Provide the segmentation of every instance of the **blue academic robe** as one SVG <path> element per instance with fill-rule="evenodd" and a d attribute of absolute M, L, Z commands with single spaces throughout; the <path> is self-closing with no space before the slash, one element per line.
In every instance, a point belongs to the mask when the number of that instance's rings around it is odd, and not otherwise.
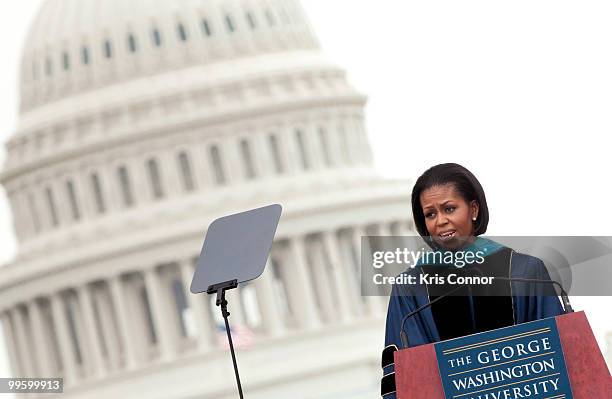
<path fill-rule="evenodd" d="M 394 349 L 403 349 L 400 337 L 400 325 L 404 316 L 429 302 L 426 286 L 412 286 L 410 294 L 406 292 L 404 287 L 393 286 L 389 302 L 386 322 L 385 343 L 385 351 L 383 351 L 383 377 L 387 391 L 390 381 L 394 386 L 394 365 L 392 361 L 392 353 Z M 559 315 L 563 313 L 563 308 L 551 284 L 529 284 L 512 282 L 511 286 L 514 318 L 516 324 L 522 323 Z M 440 340 L 431 308 L 426 308 L 415 316 L 408 319 L 403 327 L 408 336 L 410 347 L 436 342 Z M 543 262 L 538 258 L 512 251 L 510 277 L 515 278 L 542 279 L 551 280 Z M 395 391 L 383 395 L 383 399 L 396 399 Z M 404 273 L 419 273 L 418 267 Z"/>

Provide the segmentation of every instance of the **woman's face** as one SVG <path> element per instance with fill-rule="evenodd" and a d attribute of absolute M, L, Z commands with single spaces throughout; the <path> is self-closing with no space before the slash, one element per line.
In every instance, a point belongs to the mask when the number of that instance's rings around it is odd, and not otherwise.
<path fill-rule="evenodd" d="M 420 201 L 424 216 L 428 232 L 435 242 L 444 248 L 452 250 L 460 248 L 469 243 L 474 242 L 474 220 L 478 215 L 478 203 L 474 200 L 469 203 L 462 198 L 456 190 L 453 184 L 449 184 L 434 186 L 421 192 L 420 197 Z"/>

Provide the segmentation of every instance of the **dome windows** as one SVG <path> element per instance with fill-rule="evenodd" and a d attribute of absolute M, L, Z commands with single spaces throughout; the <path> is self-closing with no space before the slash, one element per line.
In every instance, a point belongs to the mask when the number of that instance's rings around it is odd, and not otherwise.
<path fill-rule="evenodd" d="M 325 129 L 323 127 L 319 127 L 317 131 L 318 131 L 319 140 L 321 145 L 323 157 L 326 166 L 328 166 L 328 167 L 332 165 L 331 155 L 329 150 L 329 146 L 327 142 L 327 137 Z"/>
<path fill-rule="evenodd" d="M 185 191 L 193 191 L 195 188 L 194 180 L 192 170 L 191 163 L 187 154 L 184 150 L 178 154 L 178 163 L 181 174 L 182 179 L 183 187 Z"/>
<path fill-rule="evenodd" d="M 68 52 L 63 52 L 62 57 L 63 70 L 68 71 L 70 68 L 70 58 Z"/>
<path fill-rule="evenodd" d="M 47 57 L 45 60 L 45 72 L 47 76 L 51 76 L 52 74 L 52 62 L 50 57 Z"/>
<path fill-rule="evenodd" d="M 269 26 L 273 27 L 276 25 L 276 21 L 272 12 L 270 9 L 266 9 L 265 14 L 265 16 Z"/>
<path fill-rule="evenodd" d="M 245 139 L 240 140 L 240 154 L 243 161 L 244 170 L 244 174 L 247 179 L 252 179 L 256 176 L 254 163 L 250 145 L 246 138 Z"/>
<path fill-rule="evenodd" d="M 57 226 L 59 225 L 59 221 L 55 200 L 54 195 L 52 190 L 50 186 L 45 189 L 45 194 L 47 202 L 48 209 L 52 226 Z"/>
<path fill-rule="evenodd" d="M 35 202 L 33 194 L 30 191 L 27 195 L 28 205 L 31 217 L 33 228 L 34 226 L 34 232 L 37 233 L 40 231 L 41 227 L 40 219 L 38 211 Z"/>
<path fill-rule="evenodd" d="M 226 180 L 224 169 L 222 163 L 219 147 L 216 145 L 212 145 L 209 150 L 210 155 L 210 159 L 212 166 L 214 177 L 217 184 L 221 185 L 225 184 Z"/>
<path fill-rule="evenodd" d="M 72 219 L 76 221 L 80 219 L 80 211 L 73 182 L 69 179 L 66 183 L 66 190 L 70 206 Z"/>
<path fill-rule="evenodd" d="M 303 169 L 306 170 L 310 169 L 310 161 L 306 147 L 306 143 L 305 143 L 303 134 L 301 130 L 295 130 L 295 137 L 298 147 L 300 162 Z"/>
<path fill-rule="evenodd" d="M 286 9 L 282 7 L 279 8 L 280 14 L 280 16 L 283 24 L 287 25 L 290 24 L 290 18 L 288 13 Z"/>
<path fill-rule="evenodd" d="M 161 47 L 162 43 L 162 39 L 161 34 L 158 28 L 153 28 L 152 33 L 152 38 L 153 44 L 157 47 Z"/>
<path fill-rule="evenodd" d="M 137 50 L 137 44 L 135 36 L 131 33 L 128 36 L 127 43 L 128 41 L 128 48 L 131 53 L 135 53 Z"/>
<path fill-rule="evenodd" d="M 122 202 L 125 207 L 131 207 L 134 203 L 133 195 L 131 185 L 131 183 L 127 168 L 125 166 L 121 166 L 117 169 L 117 173 L 121 189 Z"/>
<path fill-rule="evenodd" d="M 113 49 L 111 41 L 107 39 L 107 40 L 104 41 L 103 46 L 103 51 L 105 58 L 109 59 L 112 58 L 113 54 Z"/>
<path fill-rule="evenodd" d="M 257 25 L 254 17 L 252 13 L 251 12 L 247 12 L 246 15 L 246 19 L 249 25 L 249 26 L 252 30 L 256 29 Z"/>
<path fill-rule="evenodd" d="M 232 18 L 229 14 L 225 16 L 226 27 L 227 27 L 229 33 L 233 33 L 236 29 Z"/>
<path fill-rule="evenodd" d="M 212 36 L 212 30 L 209 22 L 206 18 L 202 18 L 201 21 L 201 26 L 203 34 L 208 37 Z"/>
<path fill-rule="evenodd" d="M 89 50 L 87 46 L 83 46 L 81 49 L 81 56 L 82 64 L 84 65 L 88 65 L 90 61 L 90 59 Z"/>
<path fill-rule="evenodd" d="M 188 40 L 188 35 L 185 27 L 182 23 L 178 23 L 177 26 L 177 34 L 180 41 L 185 42 Z"/>
<path fill-rule="evenodd" d="M 28 213 L 27 218 L 33 235 L 57 228 L 88 221 L 110 213 L 133 208 L 137 205 L 144 207 L 156 201 L 178 198 L 192 192 L 206 194 L 198 189 L 214 189 L 238 184 L 281 177 L 289 172 L 298 173 L 348 165 L 351 157 L 347 150 L 348 128 L 339 123 L 333 126 L 325 121 L 306 130 L 305 125 L 294 125 L 286 131 L 270 131 L 259 134 L 242 134 L 237 138 L 222 138 L 196 144 L 199 148 L 192 149 L 190 144 L 183 143 L 177 150 L 163 150 L 162 146 L 155 145 L 151 147 L 156 153 L 142 159 L 137 152 L 123 159 L 112 169 L 103 168 L 84 171 L 65 171 L 73 176 L 60 182 L 48 182 L 37 196 L 37 188 L 23 186 L 24 206 Z M 199 159 L 194 159 L 201 149 L 206 154 L 201 164 Z M 94 163 L 102 164 L 104 160 L 100 159 Z M 172 178 L 178 179 L 175 185 Z"/>
<path fill-rule="evenodd" d="M 158 163 L 156 159 L 152 158 L 147 161 L 147 169 L 153 196 L 154 199 L 160 199 L 164 197 L 164 190 L 162 186 L 161 178 Z"/>
<path fill-rule="evenodd" d="M 91 186 L 94 196 L 95 208 L 98 214 L 102 214 L 105 212 L 106 208 L 103 195 L 101 182 L 98 174 L 94 172 L 90 176 L 90 180 Z"/>
<path fill-rule="evenodd" d="M 193 23 L 197 24 L 191 27 L 190 22 L 181 19 L 175 20 L 169 31 L 164 31 L 160 21 L 151 22 L 144 32 L 144 43 L 142 33 L 139 41 L 139 31 L 134 31 L 135 27 L 131 25 L 127 27 L 127 33 L 117 38 L 113 33 L 106 31 L 98 42 L 92 43 L 87 42 L 102 32 L 85 32 L 85 41 L 74 47 L 64 48 L 54 53 L 47 53 L 44 57 L 34 56 L 26 65 L 31 71 L 26 70 L 25 78 L 44 83 L 49 82 L 53 75 L 63 71 L 69 72 L 80 66 L 90 66 L 100 59 L 107 60 L 123 56 L 132 56 L 143 51 L 146 46 L 154 48 L 168 47 L 169 44 L 186 43 L 193 39 L 190 35 L 200 35 L 204 39 L 223 33 L 231 35 L 241 30 L 253 32 L 255 48 L 266 51 L 271 49 L 260 44 L 268 38 L 258 38 L 256 32 L 266 28 L 278 27 L 283 24 L 291 24 L 292 10 L 281 4 L 264 8 L 260 11 L 251 7 L 223 11 L 214 19 L 212 15 L 204 14 Z M 122 69 L 117 69 L 111 74 L 100 74 L 90 75 L 75 85 L 63 84 L 53 96 L 63 94 L 64 90 L 79 91 L 100 79 L 113 78 L 123 78 Z M 33 101 L 35 104 L 26 104 L 23 106 L 40 105 L 52 98 L 34 99 L 25 102 Z M 247 43 L 242 43 L 237 49 L 242 49 Z M 241 55 L 239 50 L 234 56 Z M 243 37 L 239 40 L 249 40 Z M 282 47 L 288 47 L 285 42 Z M 199 34 L 193 30 L 200 30 Z"/>
<path fill-rule="evenodd" d="M 273 166 L 274 164 L 274 169 L 277 174 L 282 174 L 284 171 L 283 163 L 281 157 L 279 145 L 276 135 L 272 134 L 268 138 L 268 142 L 272 156 Z"/>

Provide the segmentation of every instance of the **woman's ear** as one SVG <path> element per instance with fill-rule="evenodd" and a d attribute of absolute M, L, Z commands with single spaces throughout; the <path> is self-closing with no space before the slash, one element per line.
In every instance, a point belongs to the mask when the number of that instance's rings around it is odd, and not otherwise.
<path fill-rule="evenodd" d="M 471 212 L 471 217 L 474 222 L 477 219 L 479 210 L 479 205 L 477 201 L 476 200 L 472 200 L 470 204 Z"/>

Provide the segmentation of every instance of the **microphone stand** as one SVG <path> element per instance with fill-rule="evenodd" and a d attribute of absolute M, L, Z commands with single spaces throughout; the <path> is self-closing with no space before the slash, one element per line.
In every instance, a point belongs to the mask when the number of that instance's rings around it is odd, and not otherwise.
<path fill-rule="evenodd" d="M 558 286 L 560 290 L 560 294 L 563 304 L 564 314 L 573 313 L 574 311 L 572 307 L 567 293 L 563 287 L 560 283 L 554 280 L 548 280 L 534 279 L 522 278 L 500 277 L 492 277 L 495 279 L 512 282 L 524 282 L 529 283 L 550 284 L 554 284 Z"/>
<path fill-rule="evenodd" d="M 400 327 L 400 336 L 402 344 L 403 350 L 409 346 L 409 342 L 408 337 L 404 329 L 404 325 L 407 319 L 415 315 L 425 309 L 431 306 L 440 300 L 456 292 L 461 289 L 466 287 L 466 285 L 461 285 L 456 287 L 448 292 L 438 297 L 424 305 L 421 306 L 412 312 L 411 312 L 403 318 Z"/>
<path fill-rule="evenodd" d="M 425 309 L 431 306 L 440 300 L 449 296 L 456 292 L 462 288 L 469 287 L 469 285 L 461 285 L 438 297 L 424 305 L 423 305 L 406 315 L 402 320 L 400 327 L 400 336 L 403 349 L 407 348 L 409 345 L 409 340 L 404 328 L 405 323 L 407 319 L 415 315 Z M 545 280 L 521 278 L 499 277 L 492 277 L 495 279 L 512 282 L 521 282 L 545 284 L 555 284 L 560 288 L 563 305 L 564 314 L 573 313 L 574 311 L 569 300 L 567 293 L 561 284 L 554 280 Z M 481 275 L 480 270 L 475 270 Z"/>

